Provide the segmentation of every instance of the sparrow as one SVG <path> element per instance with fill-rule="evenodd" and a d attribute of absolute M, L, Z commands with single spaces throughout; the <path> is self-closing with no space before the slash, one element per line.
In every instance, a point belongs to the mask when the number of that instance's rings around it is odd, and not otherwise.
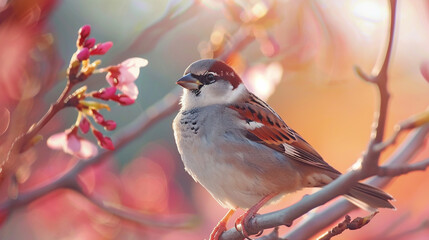
<path fill-rule="evenodd" d="M 184 88 L 181 100 L 181 108 L 173 122 L 174 137 L 186 171 L 211 194 L 220 205 L 229 210 L 210 235 L 210 239 L 218 239 L 225 230 L 227 221 L 238 208 L 248 210 L 236 220 L 236 226 L 241 225 L 241 232 L 244 237 L 249 237 L 244 227 L 262 206 L 272 203 L 289 193 L 305 188 L 324 187 L 342 174 L 327 163 L 304 138 L 287 125 L 282 119 L 269 105 L 247 90 L 241 79 L 233 69 L 224 62 L 214 59 L 204 59 L 192 63 L 185 71 L 184 76 L 176 82 Z M 377 188 L 357 182 L 344 196 L 354 204 L 365 210 L 374 211 L 378 208 L 395 208 L 388 200 L 394 200 L 390 195 Z"/>

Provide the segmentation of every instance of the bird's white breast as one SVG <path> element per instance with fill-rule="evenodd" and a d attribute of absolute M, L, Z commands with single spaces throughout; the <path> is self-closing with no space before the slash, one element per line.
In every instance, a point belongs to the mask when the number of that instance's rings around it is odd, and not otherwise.
<path fill-rule="evenodd" d="M 186 170 L 195 180 L 205 187 L 222 206 L 228 208 L 249 208 L 273 191 L 273 185 L 263 180 L 273 167 L 284 167 L 284 187 L 289 188 L 286 192 L 294 191 L 300 188 L 295 180 L 297 174 L 281 154 L 259 144 L 250 145 L 249 143 L 241 142 L 236 139 L 236 135 L 231 127 L 232 123 L 224 113 L 225 109 L 218 107 L 206 107 L 187 111 L 181 111 L 174 120 L 173 125 L 176 143 Z"/>

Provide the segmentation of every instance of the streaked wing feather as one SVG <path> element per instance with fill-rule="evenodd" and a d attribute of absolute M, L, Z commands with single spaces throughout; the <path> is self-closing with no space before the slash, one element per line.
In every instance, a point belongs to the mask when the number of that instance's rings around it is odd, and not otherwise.
<path fill-rule="evenodd" d="M 339 174 L 340 173 L 323 160 L 323 159 L 300 135 L 286 125 L 284 121 L 264 102 L 252 94 L 244 103 L 236 104 L 229 106 L 229 107 L 237 112 L 244 121 L 249 124 L 248 132 L 246 136 L 249 140 L 257 142 L 265 145 L 285 155 L 291 159 L 335 173 Z M 264 126 L 251 127 L 250 122 L 262 123 Z"/>

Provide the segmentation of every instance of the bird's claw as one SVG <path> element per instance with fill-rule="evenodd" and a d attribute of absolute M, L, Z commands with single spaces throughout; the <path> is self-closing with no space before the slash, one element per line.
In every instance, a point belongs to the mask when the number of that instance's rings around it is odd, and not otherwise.
<path fill-rule="evenodd" d="M 246 214 L 246 213 L 241 216 L 235 221 L 235 227 L 237 231 L 241 233 L 241 234 L 245 239 L 252 240 L 249 236 L 249 234 L 245 227 L 248 223 L 254 216 L 253 214 Z M 254 236 L 260 236 L 263 232 L 263 230 L 261 230 Z"/>

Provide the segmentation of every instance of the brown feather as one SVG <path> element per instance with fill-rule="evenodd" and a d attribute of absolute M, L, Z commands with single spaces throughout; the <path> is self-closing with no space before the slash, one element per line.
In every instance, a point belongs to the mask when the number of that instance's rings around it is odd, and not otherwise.
<path fill-rule="evenodd" d="M 323 158 L 297 133 L 286 125 L 286 123 L 264 102 L 252 94 L 251 94 L 249 99 L 245 99 L 244 103 L 236 104 L 228 106 L 239 114 L 240 118 L 247 122 L 250 126 L 251 122 L 261 123 L 263 126 L 252 129 L 248 129 L 249 134 L 248 135 L 250 140 L 263 144 L 285 155 L 289 158 L 305 164 L 320 168 L 336 174 L 341 174 L 322 159 Z"/>

